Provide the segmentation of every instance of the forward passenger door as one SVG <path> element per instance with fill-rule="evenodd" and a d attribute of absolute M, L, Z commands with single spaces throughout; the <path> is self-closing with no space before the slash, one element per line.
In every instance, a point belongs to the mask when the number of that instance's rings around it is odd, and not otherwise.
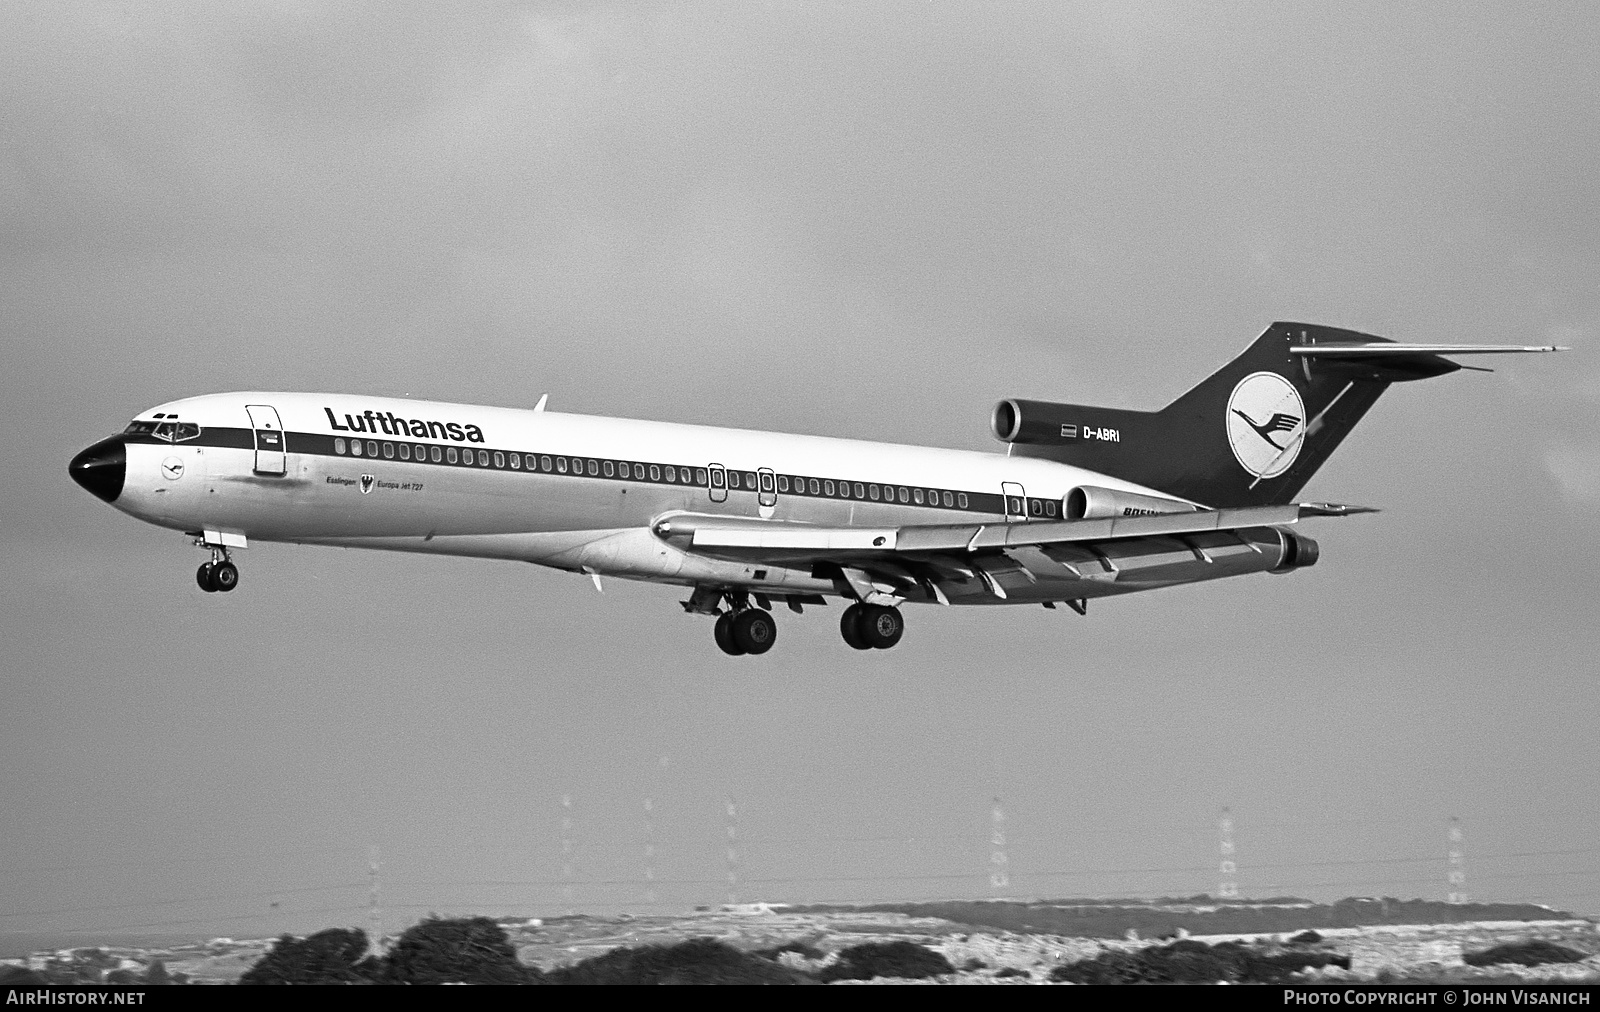
<path fill-rule="evenodd" d="M 255 457 L 254 474 L 270 476 L 281 476 L 286 474 L 286 450 L 284 434 L 278 414 L 274 407 L 263 405 L 246 405 L 254 434 Z"/>

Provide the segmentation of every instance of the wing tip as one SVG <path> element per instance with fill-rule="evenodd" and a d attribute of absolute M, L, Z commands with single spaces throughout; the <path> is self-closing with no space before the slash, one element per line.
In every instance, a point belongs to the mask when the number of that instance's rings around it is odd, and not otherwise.
<path fill-rule="evenodd" d="M 1297 504 L 1301 518 L 1327 516 L 1338 517 L 1382 512 L 1380 508 L 1347 504 L 1327 503 L 1299 503 Z"/>

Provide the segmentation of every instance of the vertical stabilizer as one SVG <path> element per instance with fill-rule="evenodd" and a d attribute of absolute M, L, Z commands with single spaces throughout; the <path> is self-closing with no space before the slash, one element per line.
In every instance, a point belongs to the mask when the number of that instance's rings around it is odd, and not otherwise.
<path fill-rule="evenodd" d="M 1391 382 L 1452 371 L 1459 366 L 1431 355 L 1391 356 L 1377 363 L 1372 358 L 1324 359 L 1302 353 L 1307 346 L 1322 345 L 1374 347 L 1393 343 L 1349 330 L 1298 323 L 1274 323 L 1240 355 L 1161 410 L 1148 412 L 1025 401 L 1003 401 L 996 411 L 996 432 L 1005 440 L 1004 425 L 1010 424 L 1015 455 L 1041 457 L 1108 474 L 1215 508 L 1291 502 Z"/>

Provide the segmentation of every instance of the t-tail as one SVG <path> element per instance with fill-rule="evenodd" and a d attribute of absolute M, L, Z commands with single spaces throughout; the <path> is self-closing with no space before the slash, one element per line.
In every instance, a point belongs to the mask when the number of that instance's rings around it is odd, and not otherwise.
<path fill-rule="evenodd" d="M 1429 378 L 1468 368 L 1441 356 L 1565 350 L 1551 346 L 1403 344 L 1353 331 L 1317 325 L 1280 322 L 1272 325 L 1238 357 L 1159 411 L 1150 412 L 1017 399 L 999 402 L 992 417 L 995 435 L 1013 445 L 1012 454 L 1069 463 L 1214 508 L 1290 503 L 1390 384 Z"/>

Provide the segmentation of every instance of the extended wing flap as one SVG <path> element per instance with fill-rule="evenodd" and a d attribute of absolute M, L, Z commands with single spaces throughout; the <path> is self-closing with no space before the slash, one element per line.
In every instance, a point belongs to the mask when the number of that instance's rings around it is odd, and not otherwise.
<path fill-rule="evenodd" d="M 1198 533 L 1209 531 L 1297 522 L 1303 516 L 1299 504 L 1200 511 L 1178 514 L 1086 520 L 1012 524 L 1004 528 L 1006 546 L 1041 545 L 1089 541 L 1101 541 L 1125 538 Z"/>
<path fill-rule="evenodd" d="M 1309 516 L 1336 516 L 1368 511 L 1364 508 L 1322 504 L 1292 504 L 1197 511 L 1188 513 L 1087 520 L 987 524 L 918 525 L 895 528 L 836 528 L 780 522 L 711 517 L 676 517 L 657 525 L 657 533 L 667 537 L 688 535 L 693 548 L 744 554 L 767 552 L 814 555 L 818 559 L 864 555 L 883 556 L 943 552 L 979 552 L 1021 547 L 1185 534 L 1292 523 Z"/>

